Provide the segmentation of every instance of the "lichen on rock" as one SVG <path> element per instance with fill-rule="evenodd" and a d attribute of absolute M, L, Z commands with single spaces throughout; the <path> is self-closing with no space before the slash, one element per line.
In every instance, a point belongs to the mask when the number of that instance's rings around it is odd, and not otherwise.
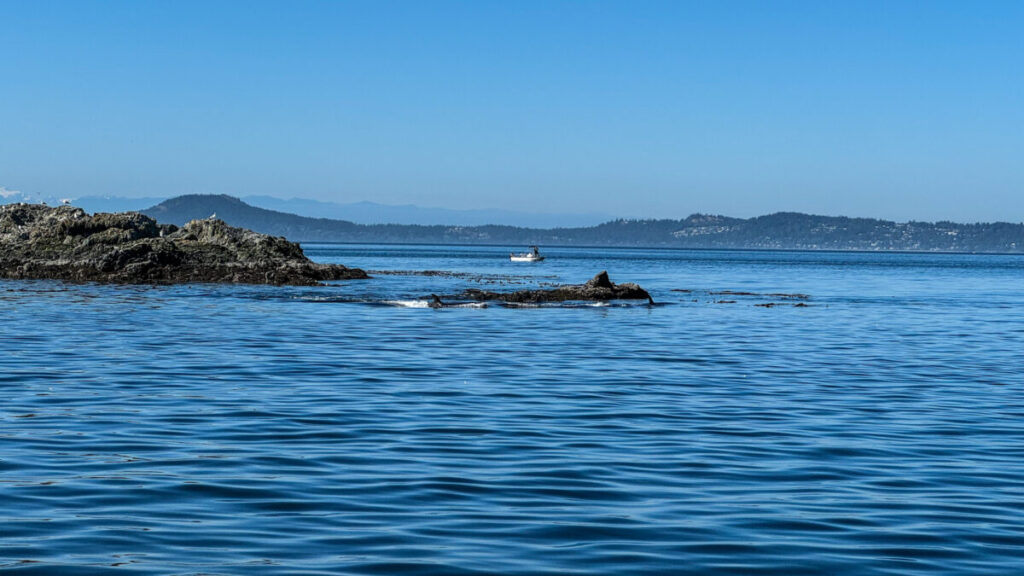
<path fill-rule="evenodd" d="M 513 303 L 532 304 L 552 302 L 583 301 L 638 300 L 646 300 L 650 303 L 654 303 L 649 293 L 638 285 L 633 283 L 614 284 L 610 280 L 606 271 L 602 271 L 584 284 L 559 286 L 551 289 L 521 290 L 512 292 L 495 292 L 476 289 L 469 289 L 456 297 L 476 301 L 500 301 Z"/>
<path fill-rule="evenodd" d="M 314 285 L 324 281 L 367 278 L 365 271 L 338 265 L 314 263 L 305 256 L 297 243 L 231 226 L 218 219 L 193 220 L 182 227 L 159 224 L 150 217 L 135 212 L 87 214 L 83 209 L 67 206 L 52 207 L 29 204 L 0 205 L 0 277 L 23 279 L 54 279 L 77 282 L 143 283 L 164 284 L 207 282 L 288 285 Z"/>

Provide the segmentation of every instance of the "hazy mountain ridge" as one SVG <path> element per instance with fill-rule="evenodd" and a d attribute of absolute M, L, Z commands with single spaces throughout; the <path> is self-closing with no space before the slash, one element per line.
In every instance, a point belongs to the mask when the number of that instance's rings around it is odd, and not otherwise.
<path fill-rule="evenodd" d="M 784 212 L 746 219 L 696 213 L 684 219 L 618 219 L 594 226 L 541 229 L 498 225 L 466 226 L 376 224 L 366 225 L 340 220 L 307 217 L 255 207 L 231 196 L 189 195 L 171 199 L 142 211 L 162 222 L 183 224 L 189 220 L 215 215 L 230 224 L 303 242 L 373 242 L 583 245 L 594 246 L 638 246 L 692 248 L 816 249 L 829 250 L 904 250 L 978 252 L 1024 252 L 1024 224 L 1005 223 L 897 222 L 876 219 L 821 216 Z"/>
<path fill-rule="evenodd" d="M 247 196 L 240 199 L 251 205 L 277 211 L 315 218 L 325 218 L 345 220 L 363 224 L 383 224 L 392 223 L 416 225 L 433 225 L 438 224 L 472 226 L 496 224 L 524 227 L 547 228 L 559 226 L 591 226 L 612 218 L 605 214 L 548 214 L 496 209 L 456 209 L 427 207 L 415 205 L 389 205 L 366 201 L 347 203 L 326 202 L 299 198 L 282 199 L 269 196 Z"/>
<path fill-rule="evenodd" d="M 495 224 L 540 228 L 549 228 L 559 226 L 592 226 L 611 219 L 607 214 L 578 214 L 572 213 L 548 214 L 496 209 L 455 209 L 428 207 L 413 205 L 391 205 L 365 201 L 342 203 L 299 198 L 285 199 L 262 195 L 242 196 L 240 199 L 250 205 L 275 211 L 313 218 L 325 218 L 343 220 L 364 224 L 382 224 L 386 223 L 428 225 L 441 224 L 469 226 Z M 74 205 L 91 213 L 109 212 L 139 211 L 166 201 L 168 197 L 131 197 L 88 195 L 66 198 Z M 25 193 L 0 187 L 0 204 L 21 202 L 60 205 L 65 198 Z"/>
<path fill-rule="evenodd" d="M 64 197 L 48 196 L 7 189 L 0 186 L 0 205 L 18 203 L 60 205 L 66 200 L 75 206 L 81 208 L 90 213 L 105 212 L 114 213 L 132 211 L 139 211 L 166 200 L 164 197 L 137 197 L 133 198 L 114 196 L 99 196 L 91 195 L 79 197 Z"/>

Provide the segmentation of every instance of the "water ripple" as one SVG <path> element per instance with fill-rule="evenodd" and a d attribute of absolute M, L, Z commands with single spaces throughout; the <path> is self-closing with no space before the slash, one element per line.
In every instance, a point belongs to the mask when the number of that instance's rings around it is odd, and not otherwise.
<path fill-rule="evenodd" d="M 1024 339 L 1023 259 L 1008 256 L 764 253 L 551 249 L 545 267 L 525 272 L 500 259 L 508 248 L 320 246 L 310 251 L 320 260 L 395 270 L 455 270 L 453 275 L 386 274 L 369 281 L 318 288 L 69 286 L 50 282 L 0 282 L 0 392 L 0 569 L 18 574 L 633 574 L 1013 574 L 1024 556 L 1024 411 L 1019 355 Z M 673 306 L 454 309 L 445 313 L 365 303 L 415 300 L 425 293 L 454 293 L 479 279 L 514 278 L 516 286 L 582 281 L 605 267 L 615 280 L 636 280 Z M 700 290 L 767 295 L 810 294 L 814 307 L 802 308 L 741 305 L 714 304 Z"/>

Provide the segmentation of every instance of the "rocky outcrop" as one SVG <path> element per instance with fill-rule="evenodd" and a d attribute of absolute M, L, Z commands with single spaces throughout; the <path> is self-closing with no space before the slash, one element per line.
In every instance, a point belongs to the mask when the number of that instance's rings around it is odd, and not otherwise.
<path fill-rule="evenodd" d="M 181 227 L 159 224 L 150 217 L 137 213 L 98 214 L 90 215 L 81 209 L 69 206 L 52 207 L 29 204 L 0 205 L 0 277 L 22 279 L 55 279 L 76 282 L 92 282 L 166 284 L 207 282 L 286 285 L 314 285 L 327 280 L 367 278 L 365 271 L 338 265 L 319 264 L 308 260 L 297 243 L 230 226 L 217 219 L 194 220 Z"/>
<path fill-rule="evenodd" d="M 584 284 L 560 286 L 552 289 L 523 290 L 512 292 L 494 292 L 475 289 L 469 289 L 457 297 L 477 301 L 498 301 L 529 304 L 555 302 L 578 301 L 642 300 L 653 304 L 653 300 L 648 292 L 636 284 L 632 283 L 615 284 L 611 282 L 606 271 L 602 271 Z"/>

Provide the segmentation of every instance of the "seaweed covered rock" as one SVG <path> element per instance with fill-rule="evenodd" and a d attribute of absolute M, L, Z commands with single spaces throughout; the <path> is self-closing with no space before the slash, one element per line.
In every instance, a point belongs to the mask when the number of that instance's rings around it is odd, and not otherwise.
<path fill-rule="evenodd" d="M 134 212 L 113 214 L 101 213 L 90 215 L 81 209 L 68 206 L 53 207 L 29 204 L 0 205 L 0 277 L 23 279 L 55 279 L 80 282 L 145 283 L 166 284 L 207 282 L 288 285 L 312 285 L 328 280 L 367 278 L 365 271 L 338 265 L 318 264 L 308 260 L 297 243 L 231 226 L 217 219 L 194 220 L 181 227 L 159 224 L 150 217 Z"/>
<path fill-rule="evenodd" d="M 550 289 L 523 290 L 512 292 L 494 292 L 475 289 L 470 289 L 458 296 L 462 298 L 477 301 L 499 301 L 515 303 L 536 303 L 578 301 L 643 300 L 653 303 L 653 300 L 648 292 L 635 283 L 615 284 L 611 282 L 606 271 L 602 271 L 584 284 L 560 286 Z"/>

